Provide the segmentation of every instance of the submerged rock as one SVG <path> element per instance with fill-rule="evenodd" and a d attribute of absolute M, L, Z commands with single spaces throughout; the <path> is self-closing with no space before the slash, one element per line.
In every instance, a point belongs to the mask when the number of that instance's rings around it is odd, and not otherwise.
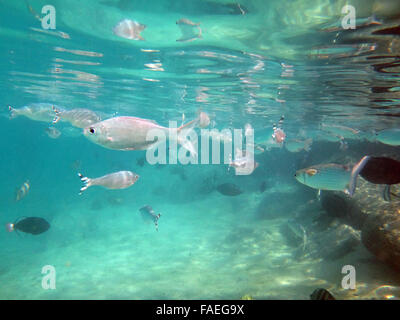
<path fill-rule="evenodd" d="M 377 214 L 375 215 L 371 215 L 366 221 L 361 233 L 362 241 L 365 247 L 381 261 L 390 266 L 400 271 L 400 216 L 397 214 Z"/>
<path fill-rule="evenodd" d="M 324 191 L 321 195 L 321 205 L 323 209 L 327 212 L 328 216 L 340 219 L 344 223 L 358 230 L 361 229 L 367 217 L 367 216 L 361 209 L 355 200 L 343 193 L 328 191 Z"/>

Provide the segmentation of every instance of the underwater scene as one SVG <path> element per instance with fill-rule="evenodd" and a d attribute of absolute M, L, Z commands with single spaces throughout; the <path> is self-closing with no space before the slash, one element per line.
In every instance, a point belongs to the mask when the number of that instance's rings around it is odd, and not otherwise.
<path fill-rule="evenodd" d="M 396 0 L 155 0 L 151 1 L 129 0 L 0 0 L 0 226 L 0 300 L 112 299 L 157 300 L 231 299 L 256 300 L 341 300 L 400 299 L 400 2 Z"/>

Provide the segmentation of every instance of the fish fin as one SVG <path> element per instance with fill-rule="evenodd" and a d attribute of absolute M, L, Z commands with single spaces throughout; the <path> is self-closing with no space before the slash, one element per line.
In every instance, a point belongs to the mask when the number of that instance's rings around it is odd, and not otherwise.
<path fill-rule="evenodd" d="M 191 156 L 195 157 L 197 156 L 197 152 L 192 142 L 188 139 L 186 137 L 191 130 L 193 130 L 196 125 L 199 119 L 195 119 L 177 128 L 178 137 L 177 138 L 177 142 L 185 149 L 190 152 Z"/>
<path fill-rule="evenodd" d="M 78 173 L 78 175 L 83 183 L 84 183 L 84 185 L 80 190 L 79 195 L 82 195 L 83 191 L 84 191 L 89 187 L 91 186 L 91 179 L 82 175 L 81 173 Z"/>
<path fill-rule="evenodd" d="M 348 186 L 348 194 L 351 198 L 353 196 L 356 188 L 357 180 L 359 174 L 362 170 L 371 157 L 369 156 L 364 156 L 353 168 L 351 172 L 350 180 Z"/>

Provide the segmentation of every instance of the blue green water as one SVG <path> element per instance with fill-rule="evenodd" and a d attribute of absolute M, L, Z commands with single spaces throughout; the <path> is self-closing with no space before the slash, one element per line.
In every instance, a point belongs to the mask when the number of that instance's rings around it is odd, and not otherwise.
<path fill-rule="evenodd" d="M 340 288 L 342 265 L 356 265 L 360 291 L 369 293 L 382 285 L 400 286 L 394 271 L 378 261 L 360 244 L 354 251 L 335 260 L 327 260 L 316 254 L 297 254 L 299 247 L 288 245 L 280 227 L 290 219 L 300 216 L 306 229 L 312 230 L 312 218 L 322 212 L 314 190 L 298 183 L 293 176 L 296 170 L 318 163 L 355 163 L 368 149 L 399 154 L 399 147 L 389 147 L 372 140 L 373 131 L 398 126 L 399 84 L 399 35 L 378 35 L 370 25 L 353 30 L 340 30 L 341 8 L 349 1 L 235 1 L 93 1 L 22 1 L 0 0 L 0 147 L 0 224 L 4 225 L 24 216 L 38 216 L 48 220 L 52 228 L 40 235 L 0 231 L 0 299 L 239 299 L 246 295 L 259 299 L 308 299 L 311 292 L 318 287 L 330 288 L 341 298 L 354 298 L 353 293 Z M 266 148 L 255 156 L 259 166 L 251 176 L 237 176 L 225 165 L 138 165 L 147 152 L 109 150 L 92 143 L 81 134 L 81 130 L 64 123 L 54 125 L 63 132 L 58 139 L 51 139 L 45 131 L 51 123 L 33 121 L 23 116 L 9 119 L 8 105 L 19 108 L 34 103 L 51 103 L 68 109 L 86 108 L 108 116 L 123 115 L 151 119 L 166 127 L 170 119 L 179 122 L 194 119 L 200 109 L 209 115 L 214 129 L 242 129 L 247 122 L 255 129 L 255 142 Z M 94 187 L 79 196 L 81 184 L 76 172 L 95 178 L 118 170 L 131 170 L 141 176 L 128 190 L 110 190 Z M 361 1 L 353 1 L 360 23 L 374 14 L 386 25 L 396 25 L 400 10 L 396 1 Z M 291 153 L 271 140 L 272 128 L 283 114 L 286 139 L 313 139 L 312 151 Z M 112 29 L 121 19 L 132 19 L 146 25 L 141 41 L 123 39 L 113 34 Z M 176 23 L 182 17 L 201 24 L 203 38 L 188 42 L 176 42 L 182 35 Z M 56 7 L 56 30 L 44 31 L 36 16 L 47 3 Z M 43 290 L 41 269 L 50 264 L 56 269 L 56 290 Z M 138 209 L 147 204 L 161 214 L 158 233 L 153 224 L 142 220 Z M 245 192 L 233 197 L 221 195 L 214 187 L 227 182 L 237 184 Z M 20 201 L 15 202 L 15 192 L 27 179 L 30 183 L 29 193 Z M 333 134 L 321 129 L 323 125 L 339 125 L 360 131 L 358 135 L 336 127 Z M 347 150 L 341 150 L 338 136 L 342 136 L 349 145 Z M 323 252 L 324 242 L 317 249 Z"/>

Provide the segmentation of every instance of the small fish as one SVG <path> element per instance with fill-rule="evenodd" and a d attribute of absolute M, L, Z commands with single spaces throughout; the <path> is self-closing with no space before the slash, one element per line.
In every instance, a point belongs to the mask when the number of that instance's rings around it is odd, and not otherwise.
<path fill-rule="evenodd" d="M 61 118 L 66 121 L 70 122 L 72 126 L 79 128 L 84 128 L 93 124 L 101 121 L 101 117 L 97 113 L 93 111 L 88 109 L 78 108 L 70 110 L 59 110 L 55 107 L 52 108 L 56 115 L 53 120 L 53 124 L 57 123 Z"/>
<path fill-rule="evenodd" d="M 323 288 L 320 288 L 313 291 L 313 292 L 310 296 L 310 300 L 336 300 L 332 294 L 327 290 Z"/>
<path fill-rule="evenodd" d="M 210 119 L 207 113 L 203 112 L 200 112 L 198 118 L 198 127 L 201 128 L 205 128 L 209 126 L 210 124 Z"/>
<path fill-rule="evenodd" d="M 24 182 L 20 188 L 16 189 L 16 192 L 15 201 L 19 201 L 23 199 L 28 193 L 30 189 L 30 185 L 29 180 L 28 180 Z"/>
<path fill-rule="evenodd" d="M 53 127 L 49 127 L 45 129 L 46 134 L 51 138 L 54 139 L 56 139 L 60 137 L 61 133 L 59 130 Z"/>
<path fill-rule="evenodd" d="M 358 175 L 360 175 L 366 180 L 371 183 L 376 184 L 392 185 L 400 183 L 400 161 L 395 160 L 387 157 L 380 157 L 364 156 L 352 169 L 351 177 L 349 185 L 349 195 L 352 196 L 355 192 L 357 180 Z M 390 189 L 386 191 L 390 193 Z"/>
<path fill-rule="evenodd" d="M 124 19 L 119 22 L 113 29 L 113 33 L 118 36 L 124 38 L 132 40 L 145 40 L 140 34 L 146 27 L 146 25 L 139 23 L 139 22 L 127 19 Z"/>
<path fill-rule="evenodd" d="M 10 119 L 12 119 L 18 116 L 24 116 L 32 120 L 37 121 L 46 122 L 50 122 L 54 119 L 53 104 L 43 103 L 34 103 L 17 109 L 10 106 L 9 105 Z M 60 107 L 57 107 L 58 110 L 64 110 Z"/>
<path fill-rule="evenodd" d="M 342 191 L 349 194 L 349 183 L 351 175 L 350 167 L 346 166 L 337 164 L 320 164 L 296 171 L 295 177 L 299 182 L 308 186 L 315 189 L 322 190 L 333 190 Z"/>
<path fill-rule="evenodd" d="M 140 157 L 142 158 L 137 159 L 136 164 L 141 167 L 143 167 L 145 163 L 145 157 Z"/>
<path fill-rule="evenodd" d="M 285 147 L 289 152 L 296 153 L 304 150 L 307 152 L 309 152 L 311 148 L 312 141 L 311 137 L 310 139 L 302 140 L 294 139 L 285 141 Z"/>
<path fill-rule="evenodd" d="M 175 41 L 182 42 L 188 42 L 193 41 L 197 39 L 202 39 L 202 31 L 200 27 L 200 23 L 195 23 L 187 19 L 184 18 L 179 20 L 175 23 L 179 26 L 182 34 L 181 38 L 180 38 Z"/>
<path fill-rule="evenodd" d="M 180 135 L 183 129 L 187 130 L 191 130 L 198 120 L 193 120 L 177 128 L 169 128 L 158 125 L 155 121 L 135 117 L 121 116 L 108 119 L 94 124 L 84 129 L 83 133 L 90 141 L 109 149 L 129 151 L 130 150 L 146 150 L 153 147 L 160 142 L 157 136 L 151 138 L 154 140 L 148 140 L 149 132 L 153 130 L 157 130 L 165 134 L 166 138 L 173 136 L 177 136 L 177 141 L 180 145 L 191 153 L 191 155 L 198 155 L 191 141 Z"/>
<path fill-rule="evenodd" d="M 161 215 L 161 213 L 156 214 L 150 205 L 146 205 L 139 209 L 143 219 L 147 220 L 149 219 L 153 222 L 154 222 L 157 232 L 158 230 L 158 221 Z"/>
<path fill-rule="evenodd" d="M 244 192 L 235 184 L 231 183 L 223 183 L 225 184 L 218 185 L 216 189 L 220 193 L 227 196 L 236 196 Z"/>
<path fill-rule="evenodd" d="M 127 188 L 131 186 L 139 179 L 139 175 L 136 174 L 130 171 L 121 171 L 113 173 L 97 178 L 92 178 L 84 177 L 81 173 L 77 173 L 84 185 L 80 190 L 80 195 L 89 187 L 96 185 L 101 186 L 108 189 L 123 189 Z"/>
<path fill-rule="evenodd" d="M 6 224 L 6 230 L 9 232 L 16 231 L 20 231 L 31 234 L 36 235 L 46 232 L 50 227 L 50 225 L 45 219 L 37 217 L 27 217 L 20 220 L 15 221 L 14 223 L 10 223 Z"/>
<path fill-rule="evenodd" d="M 382 130 L 382 131 L 376 133 L 376 140 L 382 143 L 393 146 L 399 146 L 400 144 L 400 129 L 395 128 L 391 128 L 391 129 Z"/>
<path fill-rule="evenodd" d="M 348 148 L 348 144 L 344 139 L 342 136 L 339 142 L 340 144 L 339 149 L 342 151 L 346 151 Z"/>
<path fill-rule="evenodd" d="M 281 116 L 281 117 L 278 123 L 278 127 L 275 123 L 273 126 L 273 132 L 272 137 L 275 142 L 279 144 L 281 144 L 285 141 L 286 137 L 286 135 L 284 131 L 281 128 L 282 125 L 284 120 L 284 116 Z"/>
<path fill-rule="evenodd" d="M 268 186 L 266 181 L 264 181 L 260 184 L 259 191 L 261 193 L 262 193 L 267 189 L 267 185 Z"/>

